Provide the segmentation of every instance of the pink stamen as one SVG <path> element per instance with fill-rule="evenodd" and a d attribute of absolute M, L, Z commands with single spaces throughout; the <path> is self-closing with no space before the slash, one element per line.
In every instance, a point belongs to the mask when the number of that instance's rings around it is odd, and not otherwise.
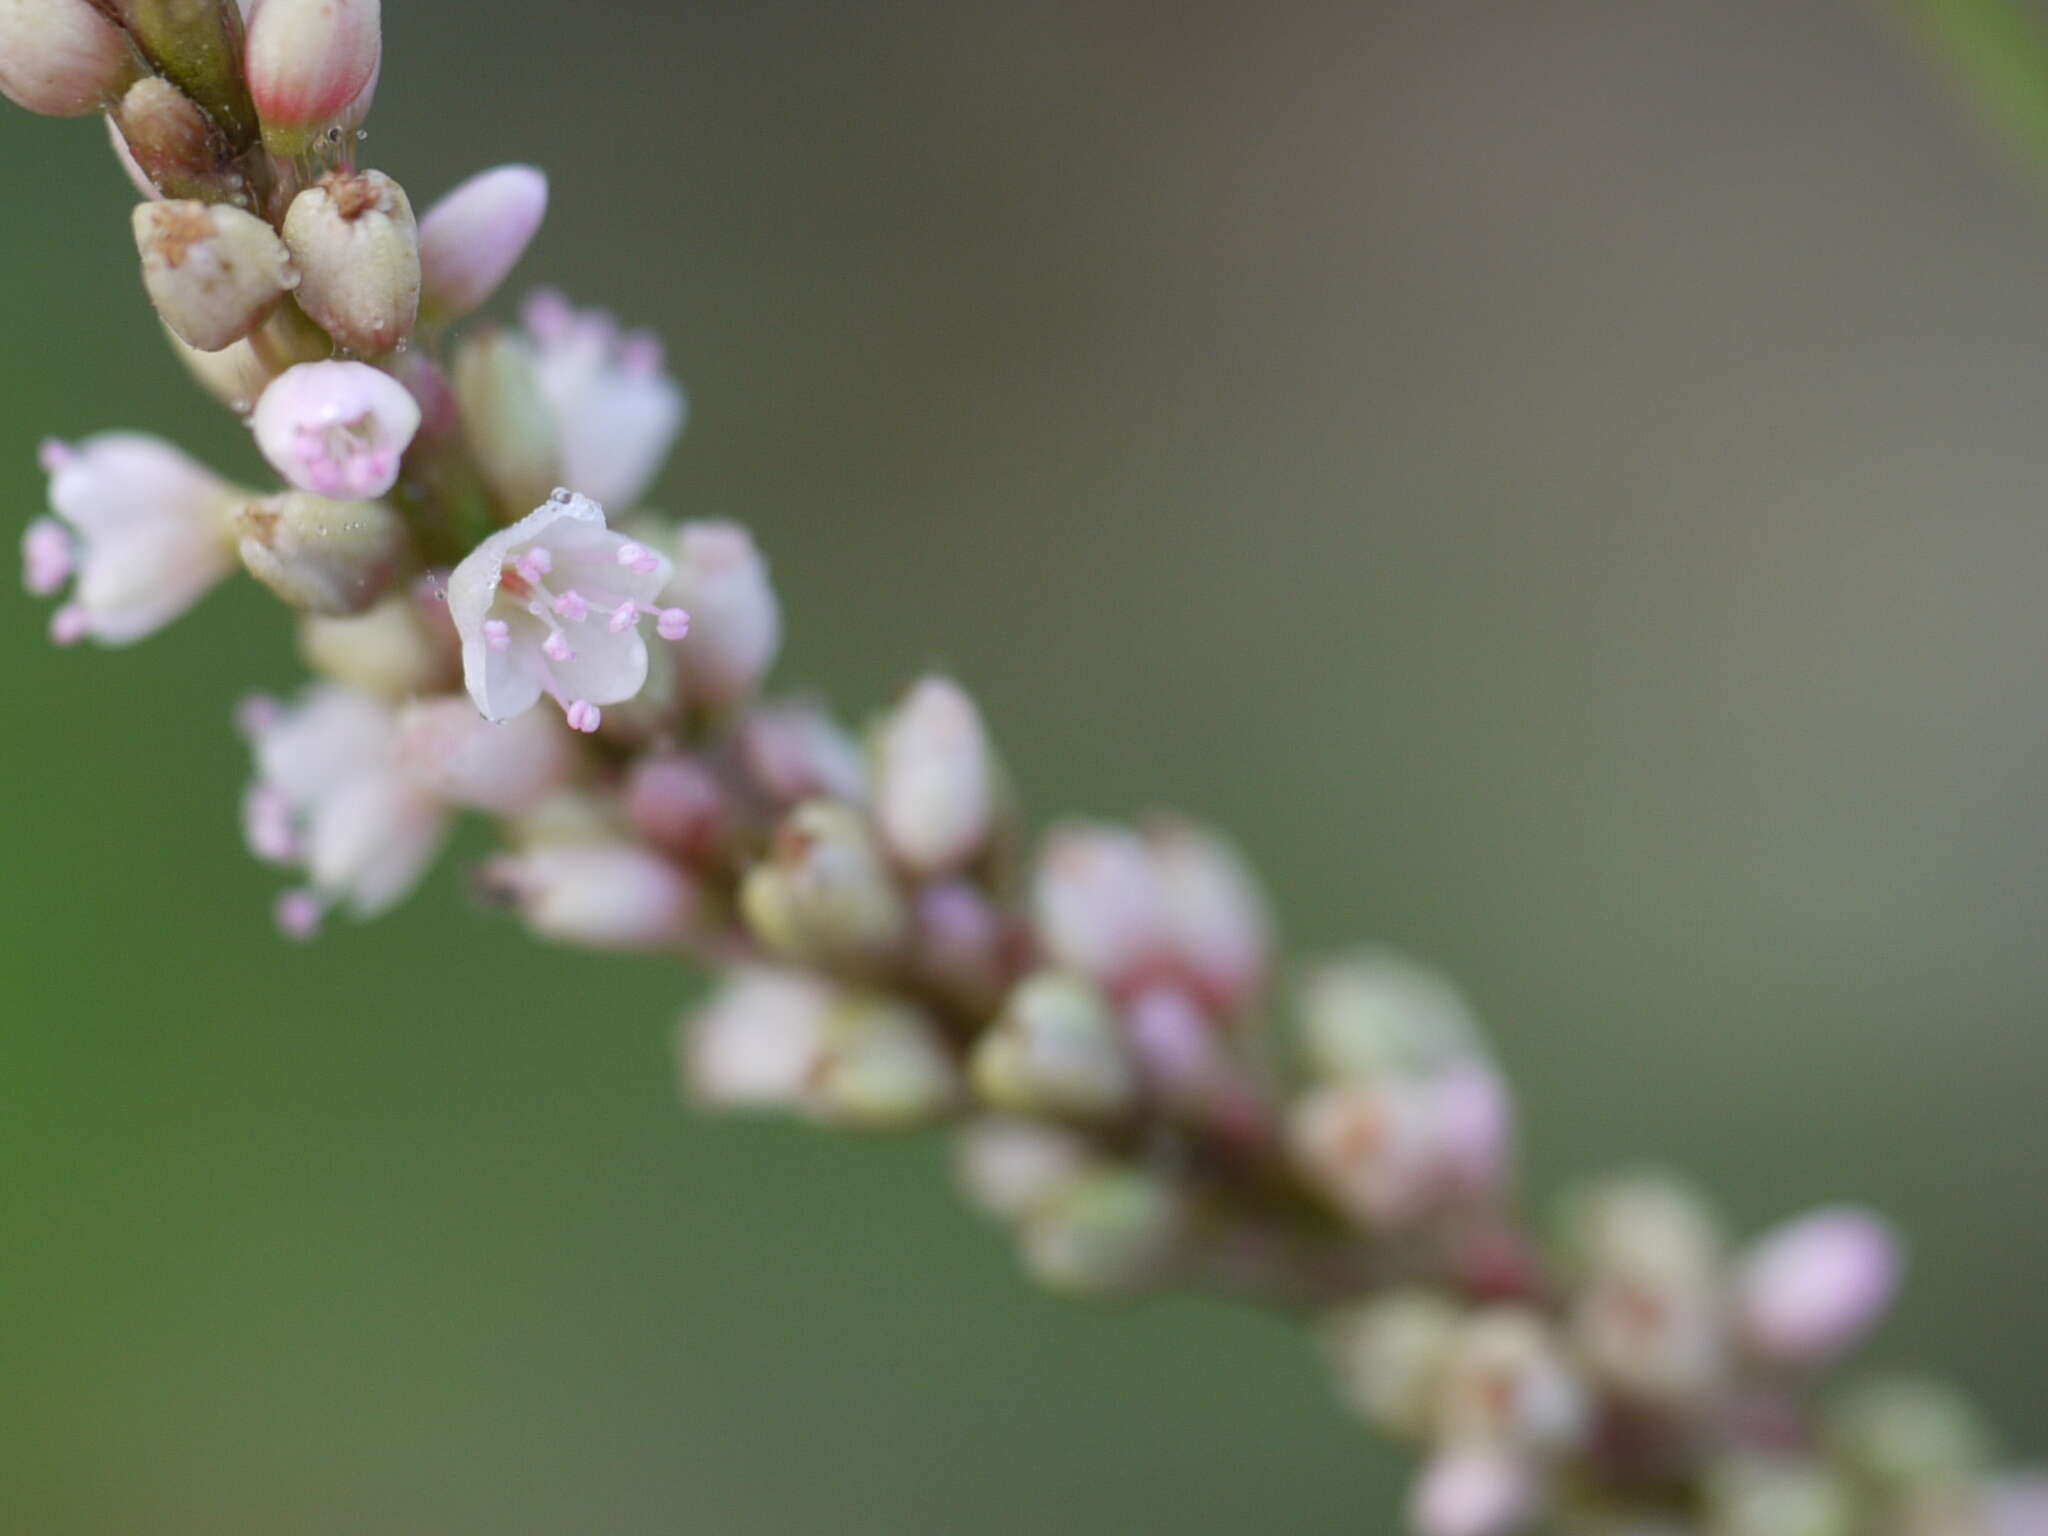
<path fill-rule="evenodd" d="M 554 612 L 560 617 L 570 622 L 581 622 L 589 617 L 589 607 L 587 601 L 573 588 L 561 594 L 554 602 Z"/>
<path fill-rule="evenodd" d="M 69 646 L 79 643 L 91 633 L 92 623 L 84 608 L 75 604 L 70 604 L 58 609 L 52 616 L 49 628 L 50 639 L 59 646 Z"/>
<path fill-rule="evenodd" d="M 635 377 L 648 378 L 661 372 L 664 361 L 664 352 L 660 339 L 648 331 L 635 331 L 622 338 L 619 351 L 619 365 L 624 372 Z"/>
<path fill-rule="evenodd" d="M 572 661 L 576 654 L 562 630 L 552 630 L 542 644 L 541 650 L 551 660 L 562 663 Z"/>
<path fill-rule="evenodd" d="M 574 730 L 585 733 L 594 733 L 599 727 L 602 716 L 598 707 L 586 700 L 571 701 L 565 712 L 568 725 Z"/>
<path fill-rule="evenodd" d="M 668 641 L 680 641 L 689 634 L 690 620 L 688 613 L 679 607 L 659 611 L 657 618 L 657 631 L 661 638 Z"/>
<path fill-rule="evenodd" d="M 59 591 L 72 574 L 75 563 L 74 547 L 71 538 L 62 525 L 50 518 L 39 518 L 30 524 L 24 535 L 22 546 L 24 585 L 32 595 L 49 596 Z"/>
<path fill-rule="evenodd" d="M 311 890 L 297 889 L 284 892 L 276 901 L 273 912 L 278 928 L 288 938 L 302 942 L 312 939 L 320 930 L 324 916 L 324 906 L 320 898 Z"/>
<path fill-rule="evenodd" d="M 46 474 L 54 476 L 77 459 L 77 452 L 68 444 L 54 437 L 45 440 L 38 446 L 38 464 Z"/>
<path fill-rule="evenodd" d="M 253 740 L 265 734 L 275 727 L 283 712 L 283 707 L 274 696 L 258 692 L 246 695 L 237 701 L 234 710 L 234 723 L 239 733 L 246 739 Z"/>
<path fill-rule="evenodd" d="M 553 564 L 551 556 L 545 548 L 536 546 L 528 550 L 515 561 L 515 569 L 532 585 L 539 585 L 552 570 Z"/>
<path fill-rule="evenodd" d="M 508 650 L 511 640 L 509 626 L 504 620 L 486 620 L 482 628 L 482 632 L 487 646 L 491 651 L 502 652 Z"/>

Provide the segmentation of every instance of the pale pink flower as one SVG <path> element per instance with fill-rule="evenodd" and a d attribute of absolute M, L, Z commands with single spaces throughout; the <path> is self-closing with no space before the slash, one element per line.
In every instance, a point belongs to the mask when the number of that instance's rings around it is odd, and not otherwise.
<path fill-rule="evenodd" d="M 599 311 L 576 311 L 558 294 L 545 291 L 532 296 L 523 310 L 526 328 L 534 340 L 537 383 L 556 422 L 562 479 L 600 503 L 621 509 L 635 506 L 651 484 L 685 419 L 685 401 L 679 386 L 665 372 L 660 342 L 646 332 L 621 333 L 612 317 Z"/>
<path fill-rule="evenodd" d="M 744 700 L 756 690 L 777 656 L 782 640 L 782 616 L 765 562 L 747 531 L 735 523 L 704 520 L 683 523 L 676 535 L 674 573 L 663 600 L 686 608 L 692 616 L 692 632 L 679 651 L 684 691 L 693 701 L 721 709 Z"/>
<path fill-rule="evenodd" d="M 295 936 L 307 936 L 327 909 L 343 905 L 358 917 L 373 917 L 397 904 L 418 884 L 444 845 L 452 819 L 447 807 L 409 776 L 399 756 L 397 722 L 389 704 L 331 684 L 309 687 L 292 706 L 254 700 L 241 711 L 256 760 L 257 775 L 243 802 L 243 825 L 251 850 L 265 861 L 304 870 L 311 887 L 280 904 L 279 924 Z"/>
<path fill-rule="evenodd" d="M 403 456 L 419 427 L 422 409 L 410 391 L 388 374 L 359 362 L 328 361 L 294 365 L 267 386 L 250 419 L 259 449 L 274 468 L 294 486 L 332 500 L 359 501 L 382 497 L 397 481 Z"/>
<path fill-rule="evenodd" d="M 549 201 L 546 175 L 533 166 L 513 164 L 497 167 L 469 178 L 435 203 L 419 220 L 419 256 L 422 269 L 422 304 L 441 319 L 457 318 L 478 308 L 496 292 L 540 228 Z"/>
<path fill-rule="evenodd" d="M 185 612 L 236 567 L 228 520 L 246 496 L 166 442 L 139 434 L 109 432 L 72 445 L 51 441 L 42 447 L 42 464 L 50 476 L 49 501 L 60 522 L 42 518 L 31 524 L 23 540 L 24 584 L 37 595 L 53 595 L 75 574 L 71 598 L 54 616 L 50 631 L 61 644 L 91 638 L 108 645 L 125 645 L 151 634 Z"/>
<path fill-rule="evenodd" d="M 995 811 L 994 756 L 980 712 L 969 695 L 949 678 L 927 677 L 913 686 L 875 734 L 875 817 L 880 834 L 891 855 L 912 873 L 927 879 L 956 873 L 982 851 L 991 831 Z"/>
<path fill-rule="evenodd" d="M 1144 841 L 1128 829 L 1107 825 L 1071 824 L 1053 829 L 1040 854 L 1033 889 L 1033 910 L 1040 943 L 1051 960 L 1115 990 L 1130 985 L 1157 959 L 1164 934 L 1164 900 L 1153 859 Z"/>
<path fill-rule="evenodd" d="M 485 888 L 509 901 L 536 935 L 559 942 L 606 950 L 657 950 L 679 945 L 687 935 L 697 906 L 695 888 L 677 867 L 649 849 L 630 842 L 555 841 L 493 860 L 484 872 Z"/>
<path fill-rule="evenodd" d="M 1409 1510 L 1410 1528 L 1419 1536 L 1507 1536 L 1531 1528 L 1542 1509 L 1542 1495 L 1538 1480 L 1525 1458 L 1486 1444 L 1454 1445 L 1437 1452 L 1425 1466 L 1413 1490 Z"/>
<path fill-rule="evenodd" d="M 1264 983 L 1272 945 L 1272 921 L 1265 895 L 1242 856 L 1225 840 L 1190 823 L 1161 819 L 1146 828 L 1146 841 L 1156 874 L 1165 949 L 1211 1004 L 1232 1013 L 1251 1000 Z"/>
<path fill-rule="evenodd" d="M 712 996 L 683 1022 L 679 1052 L 688 1090 L 701 1102 L 723 1108 L 796 1108 L 804 1102 L 824 1051 L 827 1019 L 834 1002 L 832 988 L 812 974 L 751 965 L 728 973 Z"/>
<path fill-rule="evenodd" d="M 1827 1364 L 1860 1340 L 1887 1310 L 1899 1285 L 1903 1264 L 1899 1240 L 1890 1225 L 1872 1212 L 1839 1206 L 1814 1212 L 1767 1233 L 1741 1259 L 1735 1278 L 1736 1322 L 1745 1343 L 1757 1357 L 1782 1365 L 1805 1366 Z"/>
<path fill-rule="evenodd" d="M 465 683 L 480 712 L 489 720 L 500 721 L 525 713 L 545 694 L 560 702 L 573 729 L 593 732 L 601 721 L 600 706 L 633 698 L 647 681 L 649 658 L 640 626 L 649 617 L 663 639 L 680 639 L 688 630 L 688 616 L 681 610 L 654 606 L 670 575 L 669 561 L 644 545 L 607 529 L 603 508 L 587 497 L 562 492 L 527 517 L 483 541 L 451 574 L 448 591 L 449 612 L 462 639 Z"/>

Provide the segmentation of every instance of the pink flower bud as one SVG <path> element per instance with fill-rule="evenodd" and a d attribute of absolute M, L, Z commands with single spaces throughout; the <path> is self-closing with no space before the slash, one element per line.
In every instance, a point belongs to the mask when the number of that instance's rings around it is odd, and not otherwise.
<path fill-rule="evenodd" d="M 835 999 L 832 988 L 817 978 L 800 972 L 749 966 L 729 973 L 714 994 L 684 1023 L 679 1052 L 687 1089 L 703 1103 L 722 1108 L 801 1107 L 824 1052 L 827 1023 Z"/>
<path fill-rule="evenodd" d="M 318 131 L 360 109 L 381 65 L 380 0 L 259 0 L 248 23 L 244 60 L 248 85 L 273 153 L 294 154 L 306 147 Z"/>
<path fill-rule="evenodd" d="M 677 534 L 674 575 L 662 599 L 690 612 L 692 630 L 679 649 L 684 689 L 692 700 L 712 708 L 724 708 L 744 700 L 760 685 L 779 651 L 782 635 L 781 611 L 764 560 L 746 530 L 734 523 L 704 520 L 684 523 Z"/>
<path fill-rule="evenodd" d="M 966 692 L 947 678 L 929 677 L 914 685 L 876 735 L 875 817 L 883 840 L 893 858 L 916 875 L 929 879 L 957 872 L 979 854 L 988 839 L 994 815 L 993 755 L 980 713 Z"/>
<path fill-rule="evenodd" d="M 642 757 L 629 770 L 623 792 L 625 810 L 637 829 L 649 840 L 675 856 L 691 862 L 716 859 L 725 849 L 733 827 L 733 810 L 727 790 L 701 761 L 678 752 Z"/>
<path fill-rule="evenodd" d="M 696 907 L 695 891 L 678 868 L 647 849 L 628 843 L 546 843 L 524 853 L 495 860 L 485 871 L 486 888 L 509 899 L 537 935 L 554 941 L 607 950 L 659 950 L 677 945 L 685 938 Z"/>
<path fill-rule="evenodd" d="M 739 756 L 753 788 L 780 810 L 814 798 L 834 799 L 860 805 L 867 797 L 866 767 L 856 742 L 820 708 L 805 702 L 787 701 L 759 706 L 748 713 L 739 728 Z"/>
<path fill-rule="evenodd" d="M 1033 910 L 1040 943 L 1051 959 L 1114 990 L 1128 985 L 1158 954 L 1164 927 L 1164 900 L 1147 847 L 1135 834 L 1115 826 L 1067 825 L 1051 832 L 1041 853 L 1033 891 Z"/>
<path fill-rule="evenodd" d="M 218 351 L 253 333 L 297 280 L 284 244 L 265 221 L 239 208 L 193 201 L 164 201 L 139 204 L 131 218 L 146 290 L 160 317 L 180 338 L 201 351 Z"/>
<path fill-rule="evenodd" d="M 297 365 L 279 376 L 264 393 L 251 418 L 258 446 L 271 465 L 294 486 L 334 500 L 365 500 L 385 495 L 397 481 L 403 455 L 418 429 L 422 411 L 411 393 L 390 375 L 358 362 L 320 362 Z"/>
<path fill-rule="evenodd" d="M 548 182 L 536 167 L 515 164 L 498 167 L 471 177 L 435 203 L 419 221 L 419 250 L 423 284 L 421 301 L 437 320 L 457 319 L 482 306 L 499 288 L 523 254 L 544 220 L 548 201 Z"/>
<path fill-rule="evenodd" d="M 1229 843 L 1205 830 L 1183 822 L 1164 819 L 1147 828 L 1147 838 L 1161 899 L 1165 942 L 1175 962 L 1198 986 L 1207 1001 L 1228 1013 L 1242 1008 L 1263 985 L 1271 947 L 1271 918 L 1264 895 L 1245 861 Z"/>
<path fill-rule="evenodd" d="M 0 0 L 0 94 L 33 113 L 61 117 L 82 116 L 100 110 L 141 72 L 141 62 L 123 30 L 86 0 Z"/>
<path fill-rule="evenodd" d="M 1823 1209 L 1779 1227 L 1759 1240 L 1741 1260 L 1735 1279 L 1737 1323 L 1746 1346 L 1759 1358 L 1781 1365 L 1810 1366 L 1826 1364 L 1847 1351 L 1879 1320 L 1895 1296 L 1903 1266 L 1900 1246 L 1892 1227 L 1874 1214 L 1852 1208 Z"/>
<path fill-rule="evenodd" d="M 1531 1528 L 1542 1509 L 1541 1489 L 1525 1459 L 1485 1444 L 1453 1446 L 1437 1453 L 1425 1467 L 1410 1497 L 1409 1523 L 1416 1536 L 1507 1536 Z"/>

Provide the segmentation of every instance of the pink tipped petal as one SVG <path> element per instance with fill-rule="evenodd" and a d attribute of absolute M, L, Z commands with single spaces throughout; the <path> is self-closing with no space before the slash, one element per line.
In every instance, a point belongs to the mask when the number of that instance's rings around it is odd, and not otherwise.
<path fill-rule="evenodd" d="M 266 129 L 307 130 L 338 121 L 355 109 L 373 84 L 381 62 L 381 24 L 379 0 L 262 0 L 250 17 L 244 58 L 249 88 Z"/>
<path fill-rule="evenodd" d="M 300 942 L 308 941 L 317 936 L 324 921 L 325 909 L 319 897 L 310 890 L 297 889 L 285 892 L 277 898 L 273 911 L 274 919 L 279 930 L 287 938 Z"/>
<path fill-rule="evenodd" d="M 50 596 L 62 589 L 72 576 L 75 566 L 75 555 L 72 541 L 61 524 L 50 518 L 39 518 L 31 522 L 24 534 L 22 543 L 23 577 L 26 590 L 36 596 Z"/>
<path fill-rule="evenodd" d="M 443 197 L 420 220 L 419 237 L 424 303 L 444 317 L 453 319 L 479 308 L 497 291 L 524 253 L 545 218 L 549 186 L 542 171 L 527 165 L 506 165 L 474 176 Z"/>

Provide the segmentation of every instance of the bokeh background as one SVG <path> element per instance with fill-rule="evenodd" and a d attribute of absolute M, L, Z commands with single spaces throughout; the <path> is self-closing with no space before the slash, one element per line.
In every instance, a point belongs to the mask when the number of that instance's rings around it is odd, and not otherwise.
<path fill-rule="evenodd" d="M 1878 1355 L 1950 1369 L 1999 1412 L 2019 1453 L 2048 1452 L 2042 1165 L 2048 1154 L 2048 432 L 2048 226 L 2036 191 L 1905 40 L 1857 0 L 1546 0 L 1500 4 L 811 3 L 551 5 L 393 5 L 369 157 L 426 199 L 483 163 L 532 158 L 555 175 L 555 215 L 527 268 L 662 330 L 696 405 L 662 503 L 749 520 L 772 553 L 793 620 L 787 672 L 863 711 L 924 663 L 946 663 L 978 690 L 1037 812 L 1187 809 L 1243 836 L 1301 946 L 1396 941 L 1467 981 L 1525 1091 L 1538 1199 L 1581 1172 L 1654 1157 L 1697 1173 L 1745 1228 L 1834 1195 L 1881 1203 L 1915 1235 L 1917 1283 Z M 413 1533 L 1386 1531 L 1400 1469 L 1333 1410 L 1311 1353 L 1280 1325 L 1194 1302 L 1088 1314 L 1036 1297 L 949 1193 L 938 1144 L 851 1145 L 790 1128 L 699 1123 L 675 1104 L 667 1036 L 693 982 L 667 968 L 544 951 L 468 905 L 453 867 L 393 920 L 290 949 L 267 925 L 275 881 L 238 847 L 235 695 L 293 680 L 280 613 L 245 585 L 136 652 L 54 653 L 40 604 L 0 604 L 0 1525 L 41 1536 Z M 10 115 L 0 127 L 0 494 L 23 522 L 40 504 L 36 438 L 134 424 L 255 476 L 241 430 L 190 392 L 150 327 L 126 233 L 127 194 L 94 127 Z"/>

